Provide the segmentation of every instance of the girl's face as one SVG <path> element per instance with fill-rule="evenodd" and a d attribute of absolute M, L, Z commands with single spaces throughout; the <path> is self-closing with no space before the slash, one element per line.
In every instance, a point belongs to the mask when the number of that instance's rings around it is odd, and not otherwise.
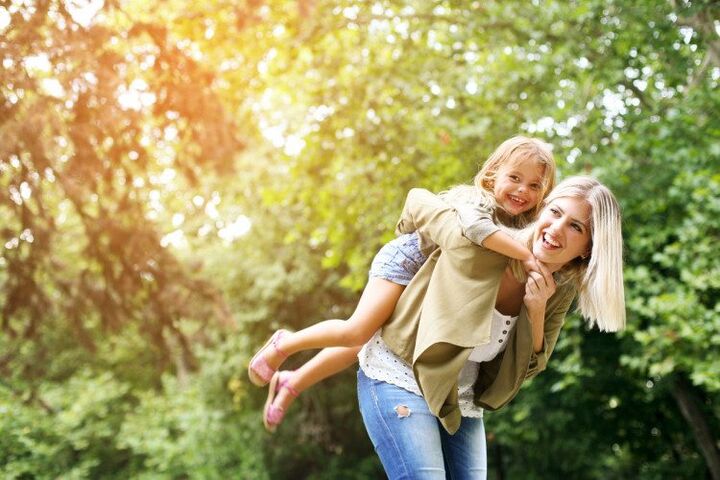
<path fill-rule="evenodd" d="M 569 197 L 561 197 L 555 199 L 543 208 L 536 223 L 532 248 L 533 253 L 538 260 L 548 265 L 552 271 L 556 271 L 576 257 L 590 255 L 591 237 L 590 225 L 591 207 L 584 199 Z"/>
<path fill-rule="evenodd" d="M 528 158 L 514 162 L 510 162 L 498 169 L 494 183 L 493 192 L 498 205 L 511 215 L 515 216 L 535 208 L 541 199 L 542 183 L 545 168 Z"/>

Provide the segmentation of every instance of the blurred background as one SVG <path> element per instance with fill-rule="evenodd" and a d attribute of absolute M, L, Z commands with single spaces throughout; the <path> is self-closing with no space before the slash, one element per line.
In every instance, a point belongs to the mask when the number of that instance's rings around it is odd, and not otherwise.
<path fill-rule="evenodd" d="M 347 318 L 360 295 L 372 255 L 390 238 L 408 188 L 419 186 L 437 191 L 468 181 L 498 144 L 518 132 L 551 142 L 562 175 L 592 173 L 612 188 L 623 207 L 628 329 L 617 335 L 589 330 L 577 314 L 568 319 L 548 371 L 527 384 L 508 408 L 486 414 L 491 479 L 720 479 L 720 302 L 720 5 L 715 1 L 212 0 L 65 0 L 3 0 L 0 4 L 0 470 L 1 478 L 278 479 L 380 479 L 383 473 L 362 425 L 356 403 L 354 371 L 348 371 L 301 395 L 274 436 L 264 432 L 260 416 L 266 393 L 248 382 L 245 364 L 276 327 L 300 328 L 326 318 Z"/>

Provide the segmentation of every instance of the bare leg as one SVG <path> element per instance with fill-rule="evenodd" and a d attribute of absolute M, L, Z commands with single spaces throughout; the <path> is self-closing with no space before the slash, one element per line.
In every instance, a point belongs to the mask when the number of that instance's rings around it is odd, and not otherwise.
<path fill-rule="evenodd" d="M 288 355 L 309 349 L 331 347 L 348 347 L 361 346 L 385 323 L 392 313 L 405 286 L 394 283 L 384 279 L 376 278 L 370 278 L 355 310 L 351 317 L 346 320 L 331 319 L 323 321 L 294 333 L 289 333 L 282 336 L 277 343 L 278 349 Z M 266 348 L 263 354 L 269 366 L 274 370 L 280 366 L 285 358 L 274 348 Z"/>
<path fill-rule="evenodd" d="M 336 374 L 357 362 L 357 355 L 361 347 L 357 346 L 355 347 L 341 347 L 325 348 L 295 371 L 283 371 L 279 374 L 299 393 L 319 382 L 331 376 Z M 285 411 L 295 399 L 285 388 L 281 388 L 274 399 L 273 404 Z"/>
<path fill-rule="evenodd" d="M 335 347 L 323 349 L 311 359 L 293 372 L 292 381 L 293 386 L 300 392 L 301 392 L 325 379 L 338 373 L 357 362 L 357 355 L 362 347 L 359 346 L 355 347 Z"/>

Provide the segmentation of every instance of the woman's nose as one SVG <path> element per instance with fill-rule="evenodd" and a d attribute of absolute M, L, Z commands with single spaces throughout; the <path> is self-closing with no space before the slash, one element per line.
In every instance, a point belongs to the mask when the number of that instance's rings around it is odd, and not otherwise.
<path fill-rule="evenodd" d="M 562 229 L 562 225 L 560 221 L 556 220 L 552 222 L 546 227 L 546 229 L 549 233 L 553 235 L 557 235 L 561 230 Z"/>

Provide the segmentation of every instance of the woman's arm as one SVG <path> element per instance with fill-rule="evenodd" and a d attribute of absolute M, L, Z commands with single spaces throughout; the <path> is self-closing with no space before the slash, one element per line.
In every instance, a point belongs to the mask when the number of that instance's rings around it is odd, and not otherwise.
<path fill-rule="evenodd" d="M 556 285 L 551 273 L 544 265 L 539 265 L 539 271 L 529 273 L 525 288 L 525 294 L 523 299 L 531 325 L 532 329 L 533 350 L 535 354 L 542 352 L 544 348 L 545 332 L 545 325 L 546 305 L 549 298 L 555 293 Z"/>
<path fill-rule="evenodd" d="M 558 288 L 556 292 L 541 308 L 544 313 L 542 319 L 532 318 L 539 314 L 540 309 L 537 304 L 532 307 L 526 306 L 527 315 L 532 327 L 533 349 L 526 378 L 534 376 L 545 369 L 553 351 L 566 316 L 575 297 L 575 288 L 567 284 Z M 529 287 L 526 284 L 526 290 L 536 288 L 535 284 Z M 534 299 L 539 302 L 538 298 Z"/>
<path fill-rule="evenodd" d="M 530 309 L 527 304 L 523 306 L 506 350 L 490 361 L 481 363 L 475 387 L 476 403 L 490 410 L 497 410 L 513 399 L 522 384 L 522 380 L 533 377 L 546 368 L 549 359 L 553 351 L 566 316 L 575 297 L 576 289 L 572 283 L 566 283 L 557 287 L 555 294 L 548 299 L 544 309 L 545 313 L 543 323 L 530 318 L 538 313 L 537 306 L 529 299 Z M 534 347 L 535 337 L 540 332 L 539 325 L 543 325 L 541 347 L 538 352 Z"/>

